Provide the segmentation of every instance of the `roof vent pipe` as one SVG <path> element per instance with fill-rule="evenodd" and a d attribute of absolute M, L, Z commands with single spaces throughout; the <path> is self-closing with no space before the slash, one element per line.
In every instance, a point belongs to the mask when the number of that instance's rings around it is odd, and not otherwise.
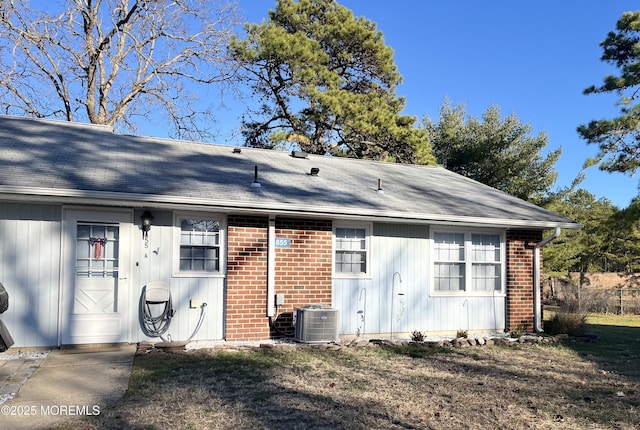
<path fill-rule="evenodd" d="M 380 194 L 384 194 L 384 191 L 382 187 L 382 179 L 379 178 L 378 181 L 378 186 L 376 192 Z"/>
<path fill-rule="evenodd" d="M 251 188 L 261 188 L 261 185 L 259 181 L 258 180 L 258 167 L 256 164 L 254 167 L 254 180 L 250 185 Z"/>

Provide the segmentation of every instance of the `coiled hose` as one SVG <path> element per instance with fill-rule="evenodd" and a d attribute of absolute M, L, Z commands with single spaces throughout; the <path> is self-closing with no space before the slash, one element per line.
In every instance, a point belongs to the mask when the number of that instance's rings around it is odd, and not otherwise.
<path fill-rule="evenodd" d="M 141 327 L 144 334 L 148 337 L 160 337 L 164 342 L 168 342 L 163 336 L 167 331 L 175 312 L 172 305 L 172 300 L 169 287 L 165 284 L 155 282 L 144 287 L 140 300 L 139 307 L 139 318 Z M 198 321 L 194 330 L 186 342 L 189 342 L 197 333 L 201 327 L 204 320 L 207 303 L 202 303 L 200 307 L 200 313 Z M 157 315 L 153 315 L 151 305 L 161 305 L 164 304 L 162 311 Z M 147 287 L 151 286 L 153 291 L 150 300 L 147 296 Z M 168 336 L 170 342 L 172 336 Z"/>
<path fill-rule="evenodd" d="M 172 306 L 172 299 L 169 293 L 166 301 L 148 301 L 146 294 L 146 287 L 144 287 L 139 304 L 139 315 L 141 327 L 144 334 L 149 337 L 159 337 L 164 341 L 166 341 L 163 336 L 167 331 L 170 325 L 172 319 L 175 313 Z M 152 312 L 151 305 L 159 305 L 164 304 L 162 311 L 155 316 Z"/>

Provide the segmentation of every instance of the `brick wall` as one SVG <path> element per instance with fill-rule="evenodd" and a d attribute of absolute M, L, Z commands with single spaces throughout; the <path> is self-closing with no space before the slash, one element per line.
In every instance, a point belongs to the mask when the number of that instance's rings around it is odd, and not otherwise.
<path fill-rule="evenodd" d="M 534 330 L 534 310 L 533 259 L 534 253 L 533 246 L 542 239 L 542 232 L 538 231 L 518 230 L 509 230 L 507 234 L 507 329 L 512 330 L 521 327 L 526 331 L 530 332 Z"/>
<path fill-rule="evenodd" d="M 228 216 L 227 253 L 227 280 L 225 318 L 225 336 L 227 340 L 268 339 L 269 332 L 268 321 L 266 317 L 267 254 L 268 222 L 268 217 L 252 217 Z"/>
<path fill-rule="evenodd" d="M 277 326 L 283 330 L 291 331 L 292 313 L 296 307 L 300 307 L 309 304 L 317 304 L 332 305 L 332 221 L 315 220 L 277 219 L 276 224 L 276 238 L 290 238 L 290 248 L 276 248 L 275 292 L 285 294 L 285 304 L 278 311 L 280 315 L 277 321 Z"/>
<path fill-rule="evenodd" d="M 280 336 L 277 332 L 271 331 L 268 323 L 267 310 L 267 259 L 268 219 L 264 217 L 248 217 L 230 216 L 228 220 L 228 242 L 226 316 L 226 340 L 255 340 Z M 332 221 L 322 220 L 290 219 L 276 219 L 276 238 L 289 238 L 291 245 L 287 248 L 276 248 L 275 263 L 275 293 L 284 294 L 286 304 L 278 309 L 279 315 L 276 325 L 281 331 L 292 332 L 291 320 L 293 309 L 308 304 L 331 304 L 332 280 Z"/>

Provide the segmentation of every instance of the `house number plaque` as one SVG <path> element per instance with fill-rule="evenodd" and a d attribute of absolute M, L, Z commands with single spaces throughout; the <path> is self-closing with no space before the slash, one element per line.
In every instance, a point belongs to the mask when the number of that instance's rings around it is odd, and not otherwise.
<path fill-rule="evenodd" d="M 288 238 L 276 238 L 275 241 L 275 247 L 284 248 L 289 248 L 290 246 L 290 239 Z"/>

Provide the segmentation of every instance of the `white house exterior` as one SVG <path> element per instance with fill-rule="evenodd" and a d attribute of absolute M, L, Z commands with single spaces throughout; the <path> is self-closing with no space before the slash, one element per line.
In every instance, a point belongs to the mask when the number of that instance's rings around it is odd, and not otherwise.
<path fill-rule="evenodd" d="M 0 116 L 0 280 L 11 296 L 10 307 L 2 316 L 18 347 L 59 346 L 73 344 L 137 342 L 148 338 L 141 328 L 139 303 L 144 286 L 156 280 L 169 284 L 175 313 L 167 333 L 172 340 L 263 339 L 291 332 L 291 314 L 306 304 L 320 304 L 339 310 L 339 334 L 344 337 L 405 336 L 415 330 L 426 332 L 499 331 L 520 326 L 528 330 L 540 329 L 539 288 L 535 279 L 540 269 L 539 248 L 545 231 L 579 227 L 577 223 L 439 167 L 392 164 L 114 134 L 106 127 Z M 152 215 L 150 230 L 145 234 L 141 225 L 144 213 Z"/>

